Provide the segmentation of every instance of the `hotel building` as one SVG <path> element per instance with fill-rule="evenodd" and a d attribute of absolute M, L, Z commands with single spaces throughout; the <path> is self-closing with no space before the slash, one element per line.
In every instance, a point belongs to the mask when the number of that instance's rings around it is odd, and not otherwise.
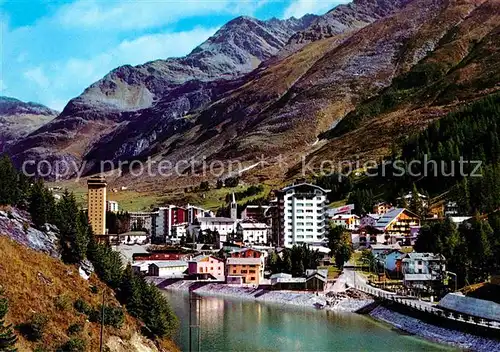
<path fill-rule="evenodd" d="M 288 187 L 276 192 L 276 208 L 274 212 L 275 219 L 273 219 L 273 240 L 275 245 L 281 247 L 290 247 L 303 244 L 320 245 L 323 241 L 325 237 L 327 229 L 327 194 L 331 190 L 327 190 L 315 185 L 303 183 Z"/>
<path fill-rule="evenodd" d="M 88 220 L 90 224 L 95 235 L 106 235 L 106 190 L 107 184 L 105 178 L 100 176 L 89 178 L 87 182 L 88 188 Z"/>

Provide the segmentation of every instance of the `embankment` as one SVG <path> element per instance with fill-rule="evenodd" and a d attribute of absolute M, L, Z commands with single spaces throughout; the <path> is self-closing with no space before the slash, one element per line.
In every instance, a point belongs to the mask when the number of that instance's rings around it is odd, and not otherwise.
<path fill-rule="evenodd" d="M 436 342 L 451 345 L 462 349 L 485 352 L 500 351 L 500 341 L 459 331 L 437 326 L 407 315 L 389 309 L 383 306 L 378 306 L 369 313 L 371 317 L 385 322 L 399 329 L 411 334 Z"/>
<path fill-rule="evenodd" d="M 155 280 L 159 287 L 166 290 L 190 292 L 194 292 L 200 295 L 226 297 L 234 299 L 254 300 L 268 303 L 315 308 L 322 308 L 330 310 L 350 312 L 354 312 L 374 302 L 370 297 L 350 290 L 345 292 L 337 293 L 330 292 L 326 293 L 320 293 L 289 291 L 276 291 L 265 289 L 246 286 L 238 286 L 228 285 L 221 283 L 211 283 L 197 282 L 181 280 L 177 281 L 163 280 Z"/>

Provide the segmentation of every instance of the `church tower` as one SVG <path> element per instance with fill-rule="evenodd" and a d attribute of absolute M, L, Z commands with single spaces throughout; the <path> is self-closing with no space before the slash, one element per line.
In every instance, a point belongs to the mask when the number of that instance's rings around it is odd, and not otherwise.
<path fill-rule="evenodd" d="M 233 192 L 232 197 L 232 199 L 230 205 L 230 215 L 231 219 L 236 220 L 237 220 L 237 203 L 235 198 L 235 194 Z"/>

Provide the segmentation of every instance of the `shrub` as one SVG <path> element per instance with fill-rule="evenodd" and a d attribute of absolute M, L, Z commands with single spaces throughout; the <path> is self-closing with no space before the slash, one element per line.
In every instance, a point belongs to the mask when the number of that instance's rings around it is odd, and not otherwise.
<path fill-rule="evenodd" d="M 74 309 L 83 314 L 89 315 L 89 314 L 92 310 L 92 309 L 88 303 L 87 303 L 83 300 L 79 298 L 74 303 Z"/>
<path fill-rule="evenodd" d="M 68 310 L 71 305 L 71 302 L 69 297 L 65 295 L 61 295 L 57 297 L 56 297 L 54 301 L 55 306 L 57 310 L 62 311 Z"/>
<path fill-rule="evenodd" d="M 48 317 L 40 313 L 35 313 L 28 322 L 22 323 L 18 328 L 21 333 L 30 341 L 37 341 L 41 340 L 45 331 L 48 321 Z"/>
<path fill-rule="evenodd" d="M 38 346 L 32 351 L 35 352 L 49 352 L 49 349 L 44 346 Z"/>
<path fill-rule="evenodd" d="M 104 305 L 104 325 L 108 325 L 116 328 L 120 328 L 124 321 L 124 313 L 122 308 L 108 305 Z M 93 310 L 89 315 L 89 321 L 97 323 L 101 323 L 102 317 L 102 305 L 100 305 L 98 309 Z"/>
<path fill-rule="evenodd" d="M 70 325 L 67 330 L 68 335 L 71 335 L 76 334 L 82 331 L 83 329 L 83 328 L 82 324 L 78 323 L 74 323 Z"/>
<path fill-rule="evenodd" d="M 83 340 L 79 338 L 73 338 L 69 340 L 58 349 L 57 352 L 85 352 L 86 348 L 86 342 Z"/>
<path fill-rule="evenodd" d="M 90 289 L 92 293 L 97 294 L 99 291 L 97 286 L 93 285 L 89 287 L 91 288 Z"/>

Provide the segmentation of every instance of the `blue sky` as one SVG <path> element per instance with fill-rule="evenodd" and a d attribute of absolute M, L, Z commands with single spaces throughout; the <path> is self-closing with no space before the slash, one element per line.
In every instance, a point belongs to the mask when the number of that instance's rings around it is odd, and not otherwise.
<path fill-rule="evenodd" d="M 210 36 L 227 21 L 239 15 L 253 16 L 260 19 L 298 17 L 308 13 L 323 14 L 344 0 L 185 0 L 85 0 L 67 1 L 45 0 L 0 0 L 0 59 L 0 94 L 14 97 L 22 100 L 39 102 L 60 111 L 70 99 L 78 95 L 88 86 L 116 67 L 125 64 L 137 65 L 151 60 L 185 55 Z"/>

